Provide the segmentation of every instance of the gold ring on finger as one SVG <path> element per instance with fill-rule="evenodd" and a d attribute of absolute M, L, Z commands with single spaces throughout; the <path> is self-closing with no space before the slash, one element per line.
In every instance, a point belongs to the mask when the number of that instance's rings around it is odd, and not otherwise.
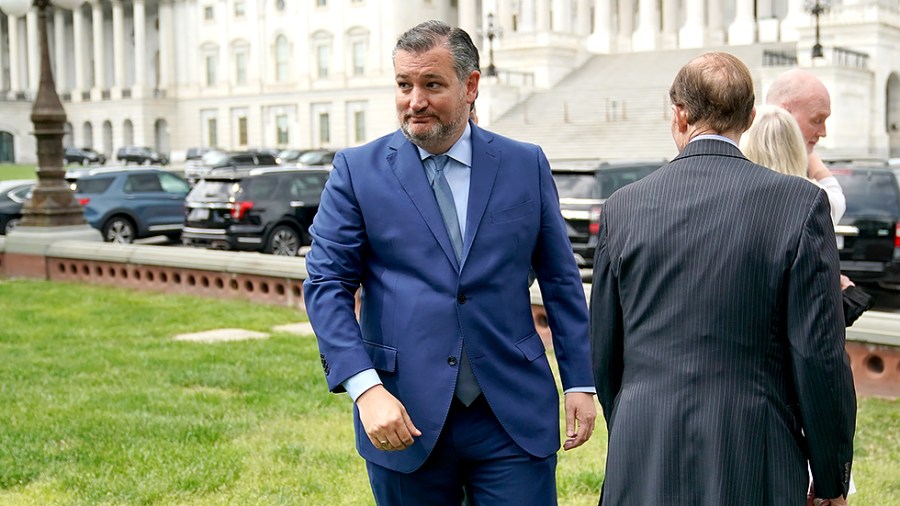
<path fill-rule="evenodd" d="M 380 446 L 382 450 L 386 450 L 389 446 L 389 445 L 388 441 L 380 441 Z"/>

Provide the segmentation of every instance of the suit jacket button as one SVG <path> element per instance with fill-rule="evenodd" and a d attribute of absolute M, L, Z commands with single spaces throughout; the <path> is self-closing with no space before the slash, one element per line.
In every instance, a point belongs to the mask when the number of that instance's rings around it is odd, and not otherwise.
<path fill-rule="evenodd" d="M 453 356 L 449 356 L 447 360 L 447 363 L 451 366 L 455 366 L 457 363 L 457 358 Z"/>
<path fill-rule="evenodd" d="M 457 300 L 459 304 L 465 304 L 467 300 L 467 297 L 463 294 L 459 294 Z"/>

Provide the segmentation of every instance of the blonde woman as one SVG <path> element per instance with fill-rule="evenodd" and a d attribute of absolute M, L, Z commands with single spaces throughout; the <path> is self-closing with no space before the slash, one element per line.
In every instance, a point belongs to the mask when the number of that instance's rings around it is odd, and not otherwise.
<path fill-rule="evenodd" d="M 795 118 L 785 109 L 772 105 L 764 105 L 757 108 L 756 116 L 750 128 L 742 135 L 740 145 L 741 151 L 750 161 L 782 173 L 807 179 L 823 188 L 828 195 L 831 206 L 832 221 L 836 224 L 845 210 L 842 188 L 833 176 L 816 181 L 808 177 L 809 161 L 803 135 Z M 842 290 L 847 284 L 852 285 L 852 281 L 842 275 L 841 280 Z M 851 476 L 849 494 L 855 493 L 855 485 Z M 836 203 L 832 196 L 835 193 L 840 196 Z M 818 159 L 814 161 L 821 163 Z"/>
<path fill-rule="evenodd" d="M 758 107 L 752 126 L 742 136 L 740 146 L 741 150 L 747 158 L 755 163 L 785 174 L 797 176 L 809 180 L 823 188 L 828 196 L 831 209 L 832 223 L 837 224 L 846 209 L 846 204 L 841 186 L 835 177 L 831 176 L 818 180 L 808 178 L 810 161 L 802 132 L 795 118 L 786 110 L 778 106 L 770 105 L 763 105 Z M 823 163 L 816 157 L 812 162 L 819 164 Z"/>

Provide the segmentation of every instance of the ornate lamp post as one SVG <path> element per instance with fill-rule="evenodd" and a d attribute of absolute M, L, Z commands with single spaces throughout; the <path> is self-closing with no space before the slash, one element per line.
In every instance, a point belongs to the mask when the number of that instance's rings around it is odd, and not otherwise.
<path fill-rule="evenodd" d="M 26 14 L 32 5 L 38 9 L 39 17 L 38 21 L 40 48 L 40 85 L 33 105 L 31 117 L 34 127 L 34 134 L 37 139 L 38 180 L 30 199 L 23 208 L 22 227 L 44 227 L 82 225 L 86 224 L 82 208 L 76 201 L 64 179 L 63 158 L 63 140 L 66 115 L 57 92 L 51 68 L 47 30 L 47 12 L 52 0 L 0 0 L 0 9 L 10 16 L 21 16 Z M 52 4 L 58 7 L 72 9 L 79 7 L 84 0 L 53 0 Z"/>
<path fill-rule="evenodd" d="M 816 0 L 813 2 L 807 2 L 807 9 L 815 18 L 815 43 L 812 48 L 811 55 L 812 58 L 824 58 L 823 47 L 820 43 L 820 15 L 828 10 L 827 2 Z"/>
<path fill-rule="evenodd" d="M 494 26 L 494 17 L 493 13 L 487 13 L 487 27 L 483 34 L 488 38 L 489 56 L 489 64 L 484 75 L 493 77 L 497 75 L 497 70 L 494 64 L 493 49 L 493 39 L 502 36 L 502 28 Z"/>

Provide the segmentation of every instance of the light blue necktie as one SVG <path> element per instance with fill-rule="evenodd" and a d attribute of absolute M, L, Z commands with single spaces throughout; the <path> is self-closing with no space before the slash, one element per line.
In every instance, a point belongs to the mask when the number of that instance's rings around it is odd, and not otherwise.
<path fill-rule="evenodd" d="M 457 260 L 461 260 L 463 243 L 455 203 L 451 189 L 445 176 L 444 171 L 449 160 L 447 155 L 432 155 L 430 159 L 435 172 L 431 185 L 446 226 Z M 460 368 L 455 391 L 455 395 L 464 405 L 468 406 L 479 396 L 481 392 L 470 365 L 464 344 L 459 361 Z"/>

